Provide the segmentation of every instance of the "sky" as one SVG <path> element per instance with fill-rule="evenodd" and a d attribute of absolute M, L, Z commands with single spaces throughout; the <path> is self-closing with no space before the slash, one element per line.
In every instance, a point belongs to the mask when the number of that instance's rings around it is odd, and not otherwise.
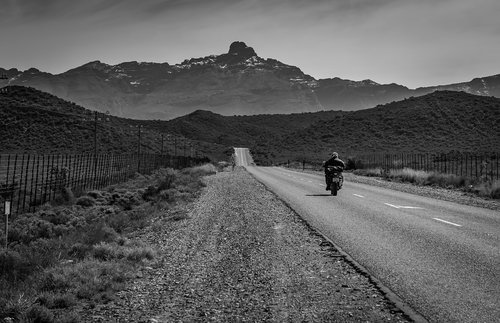
<path fill-rule="evenodd" d="M 42 71 L 57 74 L 95 60 L 112 65 L 128 61 L 151 62 L 178 64 L 185 59 L 226 53 L 232 41 L 243 41 L 262 58 L 274 58 L 286 64 L 297 66 L 305 73 L 317 79 L 338 77 L 357 81 L 369 79 L 381 84 L 396 83 L 412 88 L 469 81 L 473 78 L 500 74 L 500 0 L 139 0 L 0 0 L 0 67 L 24 70 L 34 67 Z"/>

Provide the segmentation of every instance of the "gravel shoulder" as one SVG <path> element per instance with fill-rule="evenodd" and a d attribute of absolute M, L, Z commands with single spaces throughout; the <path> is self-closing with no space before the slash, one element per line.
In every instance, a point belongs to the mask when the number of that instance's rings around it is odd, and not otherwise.
<path fill-rule="evenodd" d="M 109 303 L 92 308 L 80 309 L 80 314 L 84 321 L 103 322 L 191 322 L 196 321 L 230 322 L 283 321 L 296 322 L 408 322 L 409 318 L 393 304 L 373 282 L 348 261 L 327 241 L 313 231 L 291 210 L 242 168 L 238 168 L 233 172 L 222 172 L 204 179 L 206 185 L 200 197 L 193 203 L 184 206 L 187 216 L 172 222 L 172 216 L 157 218 L 151 226 L 139 232 L 135 238 L 146 242 L 157 250 L 156 261 L 140 268 L 135 279 L 127 283 L 125 288 Z"/>

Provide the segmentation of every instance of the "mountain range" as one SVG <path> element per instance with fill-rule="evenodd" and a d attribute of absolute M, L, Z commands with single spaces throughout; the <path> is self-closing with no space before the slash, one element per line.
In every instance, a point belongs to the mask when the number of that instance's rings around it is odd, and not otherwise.
<path fill-rule="evenodd" d="M 348 111 L 365 109 L 414 96 L 420 96 L 439 90 L 462 91 L 477 95 L 500 97 L 500 75 L 476 78 L 469 82 L 412 89 L 396 84 L 379 84 L 371 80 L 355 81 L 336 78 L 318 80 L 304 73 L 297 67 L 286 64 L 272 58 L 264 59 L 243 42 L 238 41 L 231 44 L 227 53 L 183 60 L 180 64 L 171 65 L 167 63 L 127 62 L 115 65 L 94 61 L 56 75 L 33 68 L 23 71 L 0 68 L 0 74 L 5 76 L 7 80 L 0 80 L 0 85 L 19 85 L 35 88 L 92 110 L 107 111 L 116 116 L 139 119 L 154 119 L 167 120 L 182 116 L 198 110 L 205 110 L 226 116 L 237 115 L 282 114 L 311 112 L 334 109 Z"/>

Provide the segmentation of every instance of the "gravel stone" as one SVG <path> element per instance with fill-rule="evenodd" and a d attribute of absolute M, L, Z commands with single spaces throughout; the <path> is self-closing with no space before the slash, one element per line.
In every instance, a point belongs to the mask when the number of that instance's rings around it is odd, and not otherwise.
<path fill-rule="evenodd" d="M 409 322 L 408 318 L 386 298 L 382 292 L 363 274 L 352 265 L 327 241 L 313 231 L 291 210 L 241 167 L 232 172 L 222 172 L 204 179 L 207 185 L 196 202 L 183 206 L 187 216 L 181 220 L 173 221 L 167 216 L 155 220 L 154 224 L 143 230 L 135 237 L 157 249 L 158 253 L 156 261 L 139 269 L 137 278 L 127 283 L 125 289 L 117 293 L 116 298 L 108 303 L 94 308 L 81 308 L 79 313 L 83 321 L 122 322 L 306 322 Z"/>

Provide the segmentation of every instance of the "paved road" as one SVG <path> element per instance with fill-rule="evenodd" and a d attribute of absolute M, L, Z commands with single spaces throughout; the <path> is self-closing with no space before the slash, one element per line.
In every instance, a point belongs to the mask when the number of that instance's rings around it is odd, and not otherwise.
<path fill-rule="evenodd" d="M 254 165 L 253 159 L 252 158 L 248 150 L 248 148 L 234 148 L 235 152 L 236 160 L 235 158 L 236 164 L 236 166 L 245 166 Z"/>
<path fill-rule="evenodd" d="M 500 214 L 496 211 L 466 206 L 362 184 L 346 182 L 338 197 L 333 197 L 324 190 L 324 176 L 292 171 L 280 168 L 258 167 L 247 167 L 248 171 L 278 195 L 311 224 L 334 241 L 418 312 L 432 322 L 500 322 Z M 239 155 L 248 153 L 242 150 Z"/>

